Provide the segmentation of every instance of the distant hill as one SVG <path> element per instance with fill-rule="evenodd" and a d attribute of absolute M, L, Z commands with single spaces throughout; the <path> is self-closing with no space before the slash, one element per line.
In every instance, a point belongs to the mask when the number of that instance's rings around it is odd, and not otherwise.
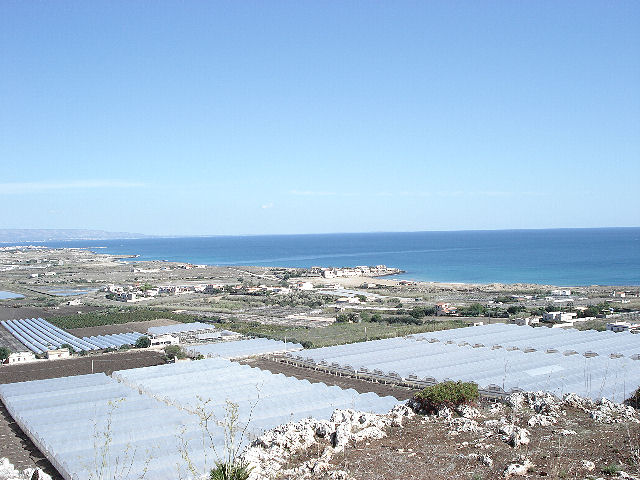
<path fill-rule="evenodd" d="M 99 230 L 67 229 L 0 229 L 0 243 L 37 242 L 53 241 L 76 240 L 97 240 L 120 239 L 127 239 L 144 238 L 149 237 L 146 235 L 133 233 L 119 232 L 111 232 Z"/>

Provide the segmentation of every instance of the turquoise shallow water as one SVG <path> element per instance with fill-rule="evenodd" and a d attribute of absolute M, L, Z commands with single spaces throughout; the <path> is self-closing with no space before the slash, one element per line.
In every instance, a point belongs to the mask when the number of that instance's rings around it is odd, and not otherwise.
<path fill-rule="evenodd" d="M 141 260 L 151 259 L 221 265 L 250 265 L 304 267 L 316 266 L 347 266 L 383 264 L 407 270 L 402 277 L 426 281 L 489 283 L 493 282 L 516 283 L 520 282 L 562 285 L 640 285 L 640 228 L 609 228 L 605 229 L 572 229 L 383 233 L 300 235 L 238 236 L 159 238 L 121 240 L 69 242 L 46 242 L 50 246 L 94 247 L 99 252 L 117 254 L 137 254 Z"/>
<path fill-rule="evenodd" d="M 19 298 L 23 298 L 23 295 L 8 291 L 4 291 L 0 290 L 0 300 L 11 299 Z"/>

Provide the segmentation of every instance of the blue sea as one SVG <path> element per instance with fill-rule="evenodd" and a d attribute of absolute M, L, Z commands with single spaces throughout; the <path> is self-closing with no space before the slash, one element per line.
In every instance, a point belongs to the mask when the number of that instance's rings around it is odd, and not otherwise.
<path fill-rule="evenodd" d="M 119 240 L 46 242 L 51 247 L 87 247 L 97 252 L 119 255 L 139 255 L 139 260 L 163 260 L 215 265 L 250 265 L 295 267 L 372 265 L 383 264 L 405 270 L 406 274 L 395 277 L 424 281 L 478 283 L 534 283 L 570 286 L 587 285 L 640 285 L 640 228 L 604 228 L 600 229 L 569 229 L 382 233 L 189 237 Z"/>

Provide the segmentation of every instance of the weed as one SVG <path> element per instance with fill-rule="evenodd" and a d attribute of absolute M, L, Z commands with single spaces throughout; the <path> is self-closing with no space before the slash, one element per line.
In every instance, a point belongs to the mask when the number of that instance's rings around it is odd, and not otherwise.
<path fill-rule="evenodd" d="M 621 465 L 615 464 L 611 464 L 604 466 L 600 469 L 602 473 L 612 475 L 617 473 L 621 471 L 622 469 Z"/>

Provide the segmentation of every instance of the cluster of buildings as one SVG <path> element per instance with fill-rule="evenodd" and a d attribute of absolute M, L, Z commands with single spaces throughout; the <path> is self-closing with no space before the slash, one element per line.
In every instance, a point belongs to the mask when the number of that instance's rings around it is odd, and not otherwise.
<path fill-rule="evenodd" d="M 397 268 L 393 268 L 382 265 L 375 266 L 367 266 L 345 267 L 338 268 L 330 267 L 312 267 L 310 270 L 310 274 L 320 276 L 324 278 L 349 277 L 373 277 L 393 275 L 405 272 Z"/>
<path fill-rule="evenodd" d="M 192 293 L 217 294 L 224 291 L 239 294 L 249 294 L 270 293 L 283 295 L 288 294 L 295 290 L 309 291 L 314 289 L 314 285 L 311 282 L 299 281 L 285 286 L 270 286 L 266 285 L 250 286 L 242 284 L 231 285 L 225 284 L 170 285 L 149 287 L 144 285 L 137 285 L 123 286 L 111 284 L 105 286 L 102 290 L 111 295 L 114 300 L 125 302 L 134 302 L 143 300 L 161 295 L 178 295 Z"/>

